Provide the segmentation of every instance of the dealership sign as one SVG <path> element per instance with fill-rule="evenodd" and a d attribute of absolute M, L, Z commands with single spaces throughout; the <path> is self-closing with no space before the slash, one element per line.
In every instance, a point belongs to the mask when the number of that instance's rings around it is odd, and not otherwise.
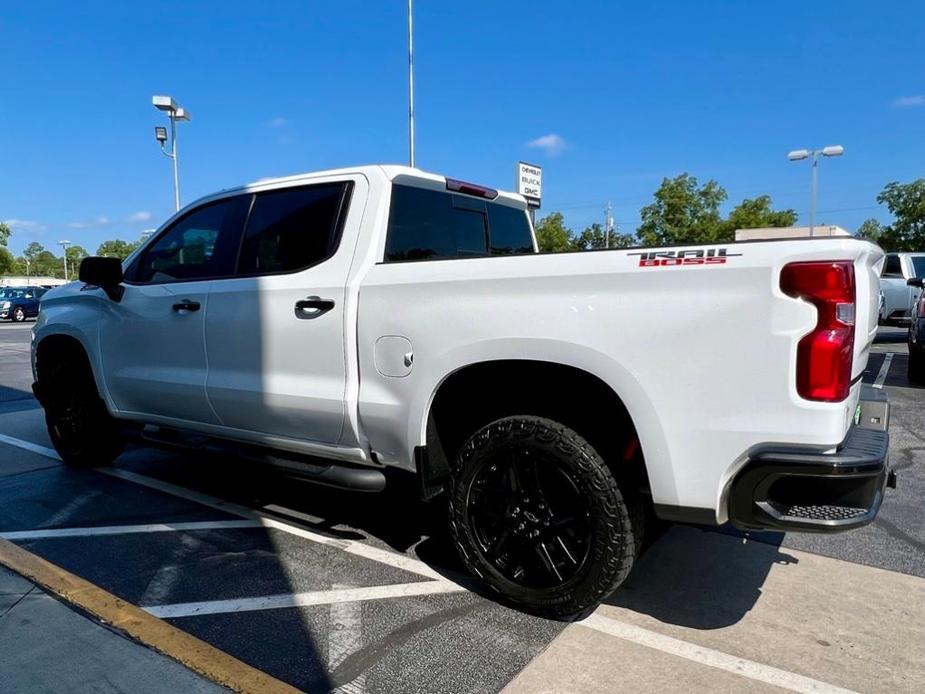
<path fill-rule="evenodd" d="M 524 196 L 531 207 L 540 208 L 542 185 L 542 167 L 524 162 L 518 162 L 516 169 L 516 189 L 517 193 Z"/>

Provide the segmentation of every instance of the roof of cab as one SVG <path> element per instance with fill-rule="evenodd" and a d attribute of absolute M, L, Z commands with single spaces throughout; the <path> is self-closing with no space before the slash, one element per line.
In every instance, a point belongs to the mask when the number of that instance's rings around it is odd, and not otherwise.
<path fill-rule="evenodd" d="M 437 184 L 442 188 L 446 186 L 447 177 L 413 167 L 391 164 L 382 165 L 364 165 L 353 167 L 308 172 L 282 177 L 263 178 L 246 185 L 227 190 L 221 192 L 229 192 L 233 190 L 246 190 L 253 187 L 270 188 L 276 185 L 287 185 L 319 177 L 352 174 L 364 174 L 374 171 L 384 174 L 388 180 L 393 181 L 400 178 L 412 178 Z M 522 205 L 526 204 L 525 198 L 509 191 L 498 190 L 499 197 Z"/>

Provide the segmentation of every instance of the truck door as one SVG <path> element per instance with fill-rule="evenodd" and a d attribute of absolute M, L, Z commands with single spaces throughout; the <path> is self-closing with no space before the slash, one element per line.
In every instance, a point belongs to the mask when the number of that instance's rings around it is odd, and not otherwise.
<path fill-rule="evenodd" d="M 126 271 L 125 292 L 120 302 L 107 302 L 100 326 L 100 343 L 107 387 L 116 407 L 124 412 L 165 417 L 183 422 L 218 424 L 206 397 L 206 354 L 203 328 L 210 284 L 214 278 L 231 275 L 249 197 L 236 196 L 205 204 L 190 211 L 159 234 Z"/>
<path fill-rule="evenodd" d="M 345 340 L 346 281 L 353 255 L 360 214 L 347 216 L 349 208 L 366 198 L 367 182 L 361 177 L 322 178 L 313 183 L 255 193 L 246 224 L 235 278 L 213 282 L 204 330 L 209 364 L 207 387 L 210 402 L 223 425 L 248 432 L 328 444 L 339 443 L 344 423 L 347 375 Z"/>

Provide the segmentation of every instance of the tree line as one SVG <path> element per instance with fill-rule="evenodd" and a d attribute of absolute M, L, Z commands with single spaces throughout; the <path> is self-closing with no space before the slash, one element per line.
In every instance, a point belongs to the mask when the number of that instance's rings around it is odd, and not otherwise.
<path fill-rule="evenodd" d="M 792 209 L 774 210 L 770 196 L 764 195 L 742 201 L 724 217 L 720 209 L 729 197 L 725 189 L 712 179 L 700 186 L 694 176 L 684 173 L 674 178 L 665 178 L 654 194 L 653 202 L 643 207 L 640 212 L 641 223 L 633 234 L 619 233 L 610 234 L 609 245 L 602 224 L 594 223 L 578 233 L 569 228 L 560 212 L 553 212 L 536 223 L 537 240 L 541 251 L 548 252 L 641 246 L 652 247 L 670 245 L 725 243 L 733 241 L 735 229 L 793 226 L 798 214 Z M 925 250 L 925 178 L 905 184 L 890 182 L 877 197 L 877 202 L 887 206 L 894 219 L 890 225 L 884 225 L 874 219 L 866 220 L 857 231 L 857 236 L 877 243 L 887 251 Z"/>
<path fill-rule="evenodd" d="M 734 229 L 793 226 L 798 215 L 793 209 L 775 210 L 768 194 L 743 200 L 724 217 L 719 207 L 729 199 L 726 190 L 712 179 L 700 186 L 694 176 L 684 173 L 674 178 L 665 178 L 654 194 L 654 200 L 640 210 L 641 223 L 633 234 L 611 233 L 608 241 L 603 225 L 595 222 L 578 233 L 569 228 L 561 212 L 553 212 L 537 222 L 536 231 L 539 248 L 545 252 L 638 246 L 723 243 L 734 241 Z M 876 202 L 886 205 L 893 218 L 892 223 L 884 224 L 873 218 L 866 220 L 857 231 L 857 236 L 875 242 L 887 251 L 925 251 L 925 178 L 907 183 L 889 182 L 877 196 Z M 7 248 L 12 230 L 0 221 L 0 274 L 64 277 L 63 259 L 37 242 L 31 242 L 17 258 Z M 101 243 L 95 254 L 125 259 L 142 241 L 129 242 L 115 239 Z M 70 277 L 75 274 L 81 260 L 90 254 L 83 246 L 73 245 L 66 249 Z"/>
<path fill-rule="evenodd" d="M 8 242 L 12 232 L 6 224 L 0 222 L 0 275 L 42 276 L 60 278 L 64 278 L 64 259 L 37 242 L 30 242 L 20 256 L 16 257 L 8 249 Z M 141 241 L 130 242 L 116 239 L 102 242 L 94 255 L 125 258 L 137 248 Z M 66 250 L 69 277 L 76 275 L 80 262 L 91 253 L 81 245 L 70 245 Z"/>

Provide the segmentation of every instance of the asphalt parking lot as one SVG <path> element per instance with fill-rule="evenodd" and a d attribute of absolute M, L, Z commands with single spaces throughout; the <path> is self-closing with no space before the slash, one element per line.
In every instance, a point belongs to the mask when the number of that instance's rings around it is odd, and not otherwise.
<path fill-rule="evenodd" d="M 311 487 L 232 458 L 140 449 L 128 450 L 110 470 L 75 471 L 61 467 L 49 445 L 40 408 L 29 393 L 29 325 L 0 324 L 0 536 L 273 678 L 273 683 L 307 691 L 380 692 L 833 691 L 925 691 L 925 437 L 925 391 L 906 382 L 905 331 L 883 329 L 864 380 L 888 391 L 892 404 L 892 461 L 900 479 L 872 526 L 836 536 L 767 533 L 745 537 L 732 531 L 670 526 L 661 529 L 622 589 L 586 621 L 572 625 L 540 619 L 510 609 L 473 591 L 449 547 L 438 509 L 420 504 L 410 481 L 396 476 L 382 495 L 349 494 Z M 0 645 L 37 631 L 4 602 L 0 584 Z M 1 658 L 0 681 L 18 683 L 10 690 L 35 691 L 42 677 Z"/>

